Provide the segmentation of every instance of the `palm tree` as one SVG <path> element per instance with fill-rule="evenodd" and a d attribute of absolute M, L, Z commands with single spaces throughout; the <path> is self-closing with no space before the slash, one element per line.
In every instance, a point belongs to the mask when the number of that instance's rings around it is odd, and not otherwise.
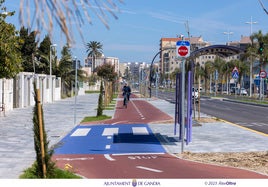
<path fill-rule="evenodd" d="M 223 69 L 224 65 L 226 62 L 226 61 L 219 57 L 215 57 L 217 58 L 214 60 L 214 65 L 215 71 L 216 69 L 218 73 L 218 77 L 219 81 L 221 84 L 222 86 L 223 74 L 224 76 Z M 215 88 L 217 93 L 218 90 L 217 89 L 217 84 Z M 215 82 L 216 84 L 216 79 Z"/>
<path fill-rule="evenodd" d="M 267 62 L 268 56 L 268 51 L 267 47 L 268 43 L 268 33 L 264 35 L 263 35 L 261 30 L 256 33 L 253 33 L 250 38 L 251 38 L 252 42 L 253 45 L 247 50 L 254 54 L 255 54 L 256 57 L 259 58 L 260 64 L 260 70 L 264 68 Z M 258 50 L 261 44 L 262 43 L 264 44 L 264 48 L 262 52 L 260 53 Z"/>
<path fill-rule="evenodd" d="M 96 58 L 101 57 L 102 53 L 103 48 L 102 50 L 103 45 L 99 42 L 95 41 L 90 41 L 90 42 L 86 44 L 86 52 L 88 53 L 88 57 L 92 57 L 92 70 L 94 73 L 96 66 L 95 62 Z"/>
<path fill-rule="evenodd" d="M 70 91 L 72 90 L 73 84 L 75 81 L 75 70 L 73 66 L 74 61 L 73 61 L 71 52 L 69 46 L 66 44 L 63 48 L 61 52 L 61 54 L 62 58 L 60 59 L 59 63 L 55 69 L 56 69 L 56 75 L 57 77 L 61 77 L 62 94 L 63 96 L 67 96 L 70 95 Z M 79 81 L 84 81 L 85 79 L 85 71 L 81 70 L 79 66 L 77 72 L 77 77 Z"/>
<path fill-rule="evenodd" d="M 71 82 L 75 79 L 72 72 L 73 72 L 73 62 L 70 50 L 67 45 L 65 45 L 62 50 L 61 53 L 62 56 L 56 69 L 56 72 L 57 76 L 61 77 L 62 95 L 69 95 L 70 89 L 71 91 L 72 86 Z"/>
<path fill-rule="evenodd" d="M 228 94 L 229 92 L 229 84 L 231 72 L 235 65 L 234 66 L 233 61 L 230 61 L 226 62 L 223 66 L 223 70 L 222 68 L 224 77 L 226 80 L 226 90 Z"/>
<path fill-rule="evenodd" d="M 211 74 L 214 72 L 214 68 L 215 69 L 212 61 L 209 61 L 205 63 L 204 73 L 205 85 L 205 92 L 207 93 L 208 88 L 210 88 L 210 85 L 208 85 L 210 78 Z"/>

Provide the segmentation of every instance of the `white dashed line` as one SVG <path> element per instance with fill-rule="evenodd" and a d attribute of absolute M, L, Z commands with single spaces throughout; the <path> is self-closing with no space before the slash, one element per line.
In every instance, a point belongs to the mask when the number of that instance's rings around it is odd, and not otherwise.
<path fill-rule="evenodd" d="M 115 161 L 115 159 L 114 159 L 108 154 L 104 154 L 104 156 L 107 160 L 111 161 Z"/>
<path fill-rule="evenodd" d="M 141 169 L 142 169 L 154 172 L 157 172 L 160 173 L 164 171 L 159 170 L 146 167 L 140 166 L 135 167 Z"/>
<path fill-rule="evenodd" d="M 145 119 L 145 118 L 138 108 L 133 101 L 131 101 L 138 114 L 140 115 L 141 119 Z"/>

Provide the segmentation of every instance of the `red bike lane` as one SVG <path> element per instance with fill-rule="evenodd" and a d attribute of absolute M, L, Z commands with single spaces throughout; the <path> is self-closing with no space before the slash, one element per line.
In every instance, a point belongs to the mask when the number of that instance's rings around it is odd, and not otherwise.
<path fill-rule="evenodd" d="M 185 179 L 193 178 L 197 179 L 210 178 L 251 179 L 261 179 L 268 178 L 268 176 L 256 173 L 251 171 L 234 168 L 199 163 L 181 159 L 167 152 L 155 153 L 148 151 L 148 153 L 104 154 L 54 154 L 53 157 L 58 167 L 68 169 L 87 178 L 95 179 L 108 178 L 142 178 Z M 158 109 L 149 103 L 145 99 L 132 95 L 127 108 L 123 108 L 123 101 L 122 96 L 119 97 L 117 102 L 115 114 L 113 119 L 96 122 L 80 124 L 81 126 L 92 127 L 95 125 L 107 124 L 112 126 L 117 125 L 128 126 L 126 125 L 138 124 L 159 123 L 167 121 L 172 121 L 172 117 Z M 152 142 L 148 142 L 148 149 L 150 149 L 150 145 L 154 146 Z M 139 141 L 133 141 L 132 144 L 139 144 Z M 111 140 L 116 136 L 110 136 Z M 98 140 L 96 139 L 96 144 L 98 144 Z M 120 142 L 123 144 L 126 142 Z"/>

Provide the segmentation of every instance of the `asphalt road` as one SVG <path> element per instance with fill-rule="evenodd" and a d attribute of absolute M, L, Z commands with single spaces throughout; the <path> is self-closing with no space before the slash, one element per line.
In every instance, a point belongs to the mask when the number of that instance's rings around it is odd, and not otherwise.
<path fill-rule="evenodd" d="M 233 102 L 225 101 L 227 100 L 217 99 L 212 99 L 206 98 L 208 99 L 201 99 L 200 106 L 201 104 L 200 111 L 203 113 L 234 123 L 238 125 L 258 131 L 263 133 L 268 134 L 268 107 L 265 107 L 245 104 Z"/>
<path fill-rule="evenodd" d="M 228 100 L 222 99 L 202 98 L 200 103 L 201 107 L 200 112 L 210 115 L 214 117 L 228 121 L 247 128 L 263 133 L 268 134 L 268 107 L 257 106 L 233 102 L 228 102 Z M 166 100 L 172 103 L 176 102 L 175 101 L 175 92 L 164 92 L 159 89 L 157 93 L 154 89 L 152 92 L 153 97 L 157 95 L 157 97 Z"/>

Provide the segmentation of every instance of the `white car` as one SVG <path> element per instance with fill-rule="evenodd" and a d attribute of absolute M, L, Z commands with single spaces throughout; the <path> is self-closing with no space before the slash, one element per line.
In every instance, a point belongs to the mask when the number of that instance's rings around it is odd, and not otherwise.
<path fill-rule="evenodd" d="M 246 89 L 245 88 L 241 88 L 240 93 L 240 95 L 244 95 L 247 96 L 248 94 Z"/>
<path fill-rule="evenodd" d="M 193 87 L 192 90 L 192 96 L 193 102 L 195 99 L 195 102 L 198 102 L 198 96 L 199 98 L 198 90 Z"/>

